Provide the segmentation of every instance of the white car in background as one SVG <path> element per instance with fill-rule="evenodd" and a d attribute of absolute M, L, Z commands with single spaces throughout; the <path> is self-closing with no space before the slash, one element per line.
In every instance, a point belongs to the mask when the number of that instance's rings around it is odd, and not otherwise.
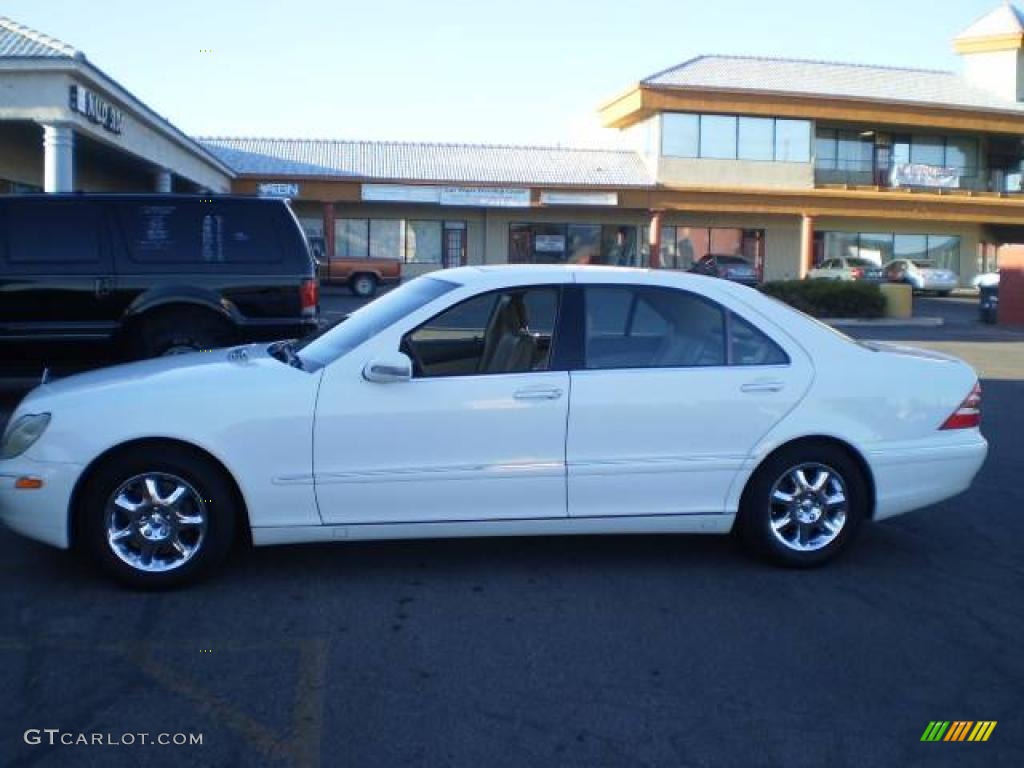
<path fill-rule="evenodd" d="M 869 281 L 878 282 L 884 279 L 883 271 L 878 264 L 867 259 L 856 257 L 826 259 L 807 273 L 807 279 L 818 280 L 851 281 Z"/>
<path fill-rule="evenodd" d="M 959 275 L 953 270 L 938 267 L 934 262 L 922 260 L 902 259 L 895 259 L 885 264 L 883 269 L 887 280 L 891 282 L 899 282 L 911 285 L 914 290 L 921 291 L 934 292 L 943 296 L 947 295 L 959 287 Z"/>
<path fill-rule="evenodd" d="M 986 457 L 987 445 L 979 430 L 980 391 L 974 370 L 954 357 L 909 348 L 858 343 L 750 288 L 722 280 L 670 272 L 591 267 L 464 267 L 414 279 L 366 306 L 317 338 L 161 358 L 74 376 L 37 387 L 19 405 L 4 436 L 0 461 L 0 518 L 15 531 L 55 546 L 82 548 L 119 580 L 143 588 L 183 584 L 219 564 L 233 543 L 250 539 L 256 545 L 349 540 L 539 534 L 724 533 L 735 530 L 751 549 L 787 566 L 817 566 L 846 548 L 860 525 L 930 505 L 966 490 Z"/>

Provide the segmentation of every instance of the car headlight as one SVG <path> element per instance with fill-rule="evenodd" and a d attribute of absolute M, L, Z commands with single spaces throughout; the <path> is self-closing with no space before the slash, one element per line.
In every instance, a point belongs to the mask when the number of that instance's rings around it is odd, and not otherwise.
<path fill-rule="evenodd" d="M 41 437 L 51 420 L 51 415 L 47 412 L 37 414 L 26 414 L 17 419 L 5 432 L 0 450 L 0 459 L 10 459 L 18 456 L 23 453 Z"/>

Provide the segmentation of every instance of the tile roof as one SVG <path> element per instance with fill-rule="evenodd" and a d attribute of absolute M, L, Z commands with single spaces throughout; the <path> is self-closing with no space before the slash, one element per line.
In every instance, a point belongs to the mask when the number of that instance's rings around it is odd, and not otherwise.
<path fill-rule="evenodd" d="M 198 139 L 202 144 L 238 173 L 263 176 L 315 176 L 404 181 L 473 182 L 489 184 L 647 186 L 653 181 L 639 154 L 629 151 L 544 147 L 400 142 L 211 137 Z"/>
<path fill-rule="evenodd" d="M 0 16 L 0 57 L 67 58 L 83 58 L 82 54 L 70 45 L 18 23 L 8 18 Z"/>
<path fill-rule="evenodd" d="M 957 40 L 1007 35 L 1018 35 L 1024 32 L 1024 18 L 1016 7 L 1009 3 L 1005 3 L 977 20 L 969 27 L 957 36 Z"/>
<path fill-rule="evenodd" d="M 650 86 L 757 91 L 924 104 L 997 111 L 1024 112 L 1024 104 L 1008 100 L 968 84 L 964 78 L 952 72 L 790 59 L 713 55 L 700 56 L 646 78 L 641 84 Z"/>

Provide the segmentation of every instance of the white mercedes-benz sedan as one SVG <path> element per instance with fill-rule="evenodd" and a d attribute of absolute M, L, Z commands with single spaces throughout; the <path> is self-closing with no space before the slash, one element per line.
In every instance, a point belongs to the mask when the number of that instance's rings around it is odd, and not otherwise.
<path fill-rule="evenodd" d="M 208 571 L 240 540 L 262 545 L 320 541 L 533 534 L 736 533 L 752 550 L 784 565 L 819 565 L 845 548 L 860 525 L 932 504 L 966 490 L 986 457 L 987 445 L 979 430 L 980 392 L 975 371 L 955 358 L 910 348 L 858 343 L 744 285 L 694 275 L 610 267 L 461 267 L 406 282 L 313 339 L 200 352 L 114 367 L 39 385 L 10 418 L 0 452 L 0 516 L 11 529 L 61 548 L 82 548 L 121 581 L 144 588 L 177 585 Z"/>

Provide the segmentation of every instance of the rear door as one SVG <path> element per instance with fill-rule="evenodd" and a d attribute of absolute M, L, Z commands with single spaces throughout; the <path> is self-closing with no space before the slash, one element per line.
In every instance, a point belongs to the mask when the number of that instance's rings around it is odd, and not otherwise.
<path fill-rule="evenodd" d="M 731 484 L 761 438 L 799 402 L 813 379 L 809 358 L 776 329 L 772 336 L 749 319 L 699 294 L 668 287 L 621 284 L 592 284 L 584 286 L 583 335 L 580 369 L 571 371 L 571 395 L 567 450 L 568 499 L 570 516 L 607 516 L 723 513 Z"/>
<path fill-rule="evenodd" d="M 111 299 L 114 282 L 107 228 L 99 205 L 87 199 L 12 198 L 0 205 L 0 230 L 5 234 L 0 240 L 0 337 L 8 340 L 64 341 L 105 340 L 117 329 L 117 317 Z"/>

